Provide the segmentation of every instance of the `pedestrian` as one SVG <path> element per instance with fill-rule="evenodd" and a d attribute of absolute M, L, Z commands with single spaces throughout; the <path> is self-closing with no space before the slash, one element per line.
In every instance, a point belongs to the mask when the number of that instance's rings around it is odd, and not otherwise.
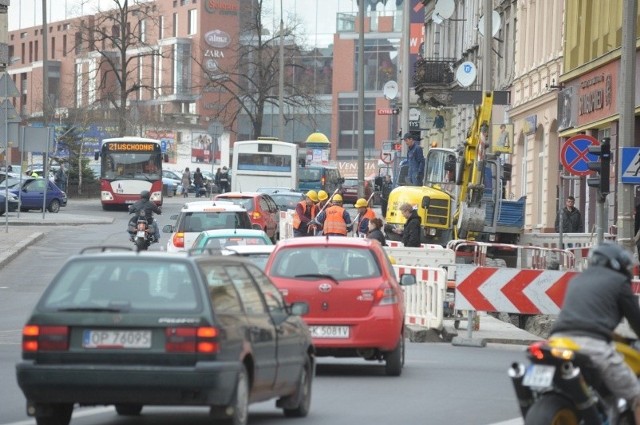
<path fill-rule="evenodd" d="M 204 178 L 201 172 L 199 166 L 196 170 L 193 175 L 193 180 L 195 188 L 195 195 L 197 198 L 201 196 L 201 192 L 204 186 Z"/>
<path fill-rule="evenodd" d="M 220 179 L 221 169 L 218 167 L 215 174 L 214 178 L 214 182 L 218 193 L 219 191 L 220 193 Z"/>
<path fill-rule="evenodd" d="M 186 198 L 188 197 L 188 190 L 191 184 L 191 174 L 189 168 L 190 167 L 186 167 L 182 175 L 181 181 L 183 188 L 183 197 Z"/>
<path fill-rule="evenodd" d="M 390 194 L 393 189 L 393 183 L 390 175 L 385 175 L 381 185 L 381 208 L 382 218 L 386 218 L 387 207 L 388 205 L 388 201 Z"/>
<path fill-rule="evenodd" d="M 316 208 L 316 204 L 318 201 L 318 197 L 316 191 L 311 190 L 306 193 L 305 200 L 299 202 L 296 206 L 295 212 L 293 220 L 294 237 L 302 237 L 309 236 L 310 224 L 316 216 L 317 211 Z"/>
<path fill-rule="evenodd" d="M 348 231 L 353 227 L 349 213 L 342 207 L 343 201 L 341 194 L 335 194 L 331 199 L 331 206 L 328 207 L 316 217 L 316 221 L 322 225 L 324 235 L 331 236 L 347 236 Z"/>
<path fill-rule="evenodd" d="M 220 193 L 225 193 L 229 191 L 230 178 L 227 166 L 223 166 L 222 170 L 219 177 L 220 187 L 219 185 L 220 191 Z"/>
<path fill-rule="evenodd" d="M 399 208 L 401 213 L 405 218 L 406 220 L 403 230 L 398 229 L 394 229 L 394 232 L 402 235 L 402 242 L 405 247 L 421 247 L 421 218 L 411 204 L 407 203 L 402 203 Z"/>
<path fill-rule="evenodd" d="M 358 212 L 355 231 L 357 237 L 366 237 L 368 233 L 370 220 L 376 217 L 375 213 L 372 208 L 369 207 L 367 200 L 363 198 L 359 198 L 354 205 Z"/>
<path fill-rule="evenodd" d="M 67 181 L 67 173 L 66 173 L 64 164 L 61 163 L 59 168 L 56 172 L 55 175 L 54 182 L 62 191 L 66 191 Z"/>
<path fill-rule="evenodd" d="M 579 210 L 574 206 L 575 202 L 575 198 L 573 196 L 569 196 L 565 202 L 565 206 L 557 215 L 555 223 L 555 231 L 559 233 L 581 233 L 584 231 L 582 216 Z M 560 228 L 560 220 L 562 220 L 562 225 Z"/>
<path fill-rule="evenodd" d="M 368 228 L 367 239 L 374 239 L 380 242 L 382 246 L 387 246 L 386 241 L 385 235 L 382 231 L 383 223 L 381 219 L 376 217 L 370 220 L 368 224 Z"/>
<path fill-rule="evenodd" d="M 425 161 L 422 147 L 416 141 L 411 133 L 408 132 L 404 134 L 403 139 L 406 143 L 408 149 L 407 154 L 408 172 L 406 178 L 407 185 L 422 186 L 423 182 Z"/>
<path fill-rule="evenodd" d="M 577 274 L 568 284 L 561 310 L 551 330 L 552 337 L 568 338 L 580 348 L 580 353 L 589 357 L 590 365 L 603 381 L 604 386 L 610 391 L 613 399 L 625 399 L 635 415 L 635 423 L 640 423 L 640 385 L 637 377 L 618 351 L 612 337 L 621 320 L 625 318 L 630 328 L 635 332 L 636 336 L 640 336 L 640 309 L 631 287 L 633 262 L 631 254 L 619 245 L 609 242 L 604 242 L 592 248 L 589 256 L 587 269 L 582 273 Z"/>

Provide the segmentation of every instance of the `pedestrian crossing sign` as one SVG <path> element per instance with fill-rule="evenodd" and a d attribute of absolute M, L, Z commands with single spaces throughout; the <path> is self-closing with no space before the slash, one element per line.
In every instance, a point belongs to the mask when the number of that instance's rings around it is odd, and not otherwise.
<path fill-rule="evenodd" d="M 640 184 L 640 147 L 622 147 L 622 153 L 621 164 L 622 174 L 621 179 L 622 183 L 633 184 Z"/>

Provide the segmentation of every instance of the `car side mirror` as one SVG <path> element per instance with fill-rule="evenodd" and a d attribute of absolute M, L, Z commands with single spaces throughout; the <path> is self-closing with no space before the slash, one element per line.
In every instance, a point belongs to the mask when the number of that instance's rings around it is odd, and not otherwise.
<path fill-rule="evenodd" d="M 290 311 L 292 315 L 301 316 L 308 314 L 309 310 L 309 305 L 305 302 L 294 302 L 294 303 L 290 305 Z"/>
<path fill-rule="evenodd" d="M 417 281 L 415 276 L 411 274 L 402 274 L 400 277 L 400 285 L 403 286 L 409 286 L 417 284 Z"/>
<path fill-rule="evenodd" d="M 166 224 L 162 229 L 163 233 L 173 233 L 173 226 L 170 224 Z"/>

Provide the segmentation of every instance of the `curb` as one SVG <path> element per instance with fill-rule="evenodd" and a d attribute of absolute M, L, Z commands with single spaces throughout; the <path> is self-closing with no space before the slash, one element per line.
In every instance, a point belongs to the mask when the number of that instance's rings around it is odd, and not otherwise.
<path fill-rule="evenodd" d="M 21 241 L 16 243 L 14 251 L 4 257 L 0 258 L 0 269 L 1 269 L 10 262 L 28 247 L 34 243 L 42 239 L 45 235 L 45 233 L 39 232 L 34 232 Z"/>

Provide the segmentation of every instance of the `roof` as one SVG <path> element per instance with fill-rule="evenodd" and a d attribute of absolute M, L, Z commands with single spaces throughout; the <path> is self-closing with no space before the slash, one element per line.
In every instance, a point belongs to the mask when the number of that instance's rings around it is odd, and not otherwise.
<path fill-rule="evenodd" d="M 212 237 L 263 237 L 268 239 L 268 237 L 263 230 L 251 229 L 214 229 L 208 230 L 202 232 L 205 236 Z"/>
<path fill-rule="evenodd" d="M 214 197 L 217 199 L 232 198 L 230 197 L 237 198 L 238 198 L 245 197 L 243 198 L 262 196 L 266 193 L 260 192 L 226 192 L 222 194 L 218 194 Z"/>
<path fill-rule="evenodd" d="M 232 253 L 236 253 L 240 255 L 259 254 L 269 254 L 274 251 L 275 245 L 235 245 L 227 247 L 223 250 L 223 254 L 227 255 Z"/>
<path fill-rule="evenodd" d="M 312 245 L 317 246 L 317 245 L 338 246 L 361 248 L 369 248 L 377 244 L 372 239 L 337 236 L 310 236 L 308 237 L 284 239 L 278 242 L 278 246 L 291 247 L 295 247 Z"/>
<path fill-rule="evenodd" d="M 202 212 L 206 211 L 210 212 L 223 211 L 235 212 L 247 210 L 243 207 L 235 204 L 231 202 L 225 201 L 220 201 L 216 200 L 214 201 L 201 201 L 189 202 L 185 203 L 181 209 L 181 212 L 185 212 L 189 211 L 194 212 Z"/>

